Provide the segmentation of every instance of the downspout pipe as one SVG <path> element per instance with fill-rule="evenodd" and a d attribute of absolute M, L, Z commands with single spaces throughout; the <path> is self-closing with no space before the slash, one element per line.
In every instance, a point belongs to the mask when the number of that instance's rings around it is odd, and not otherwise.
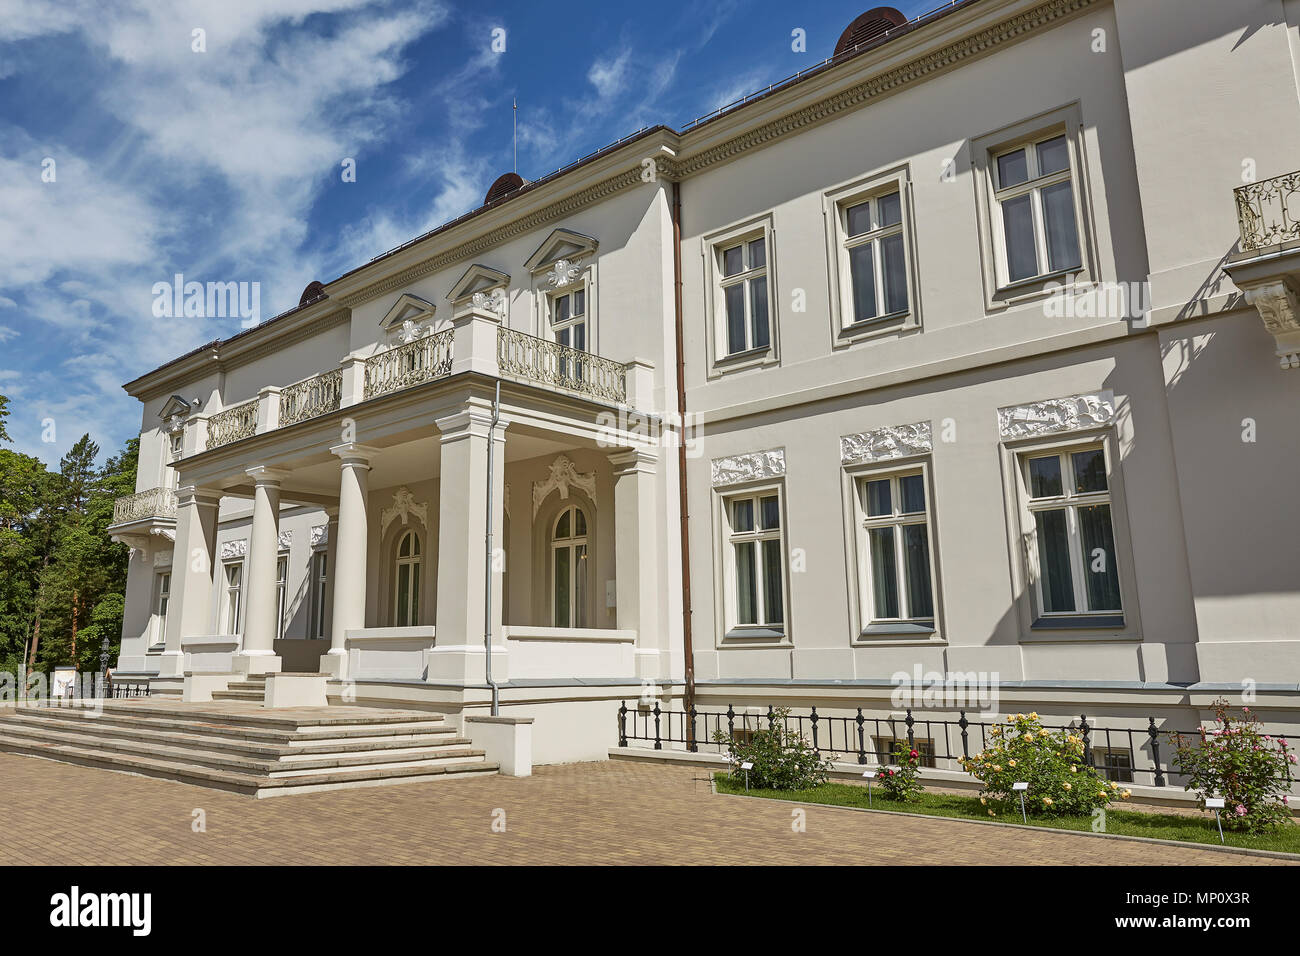
<path fill-rule="evenodd" d="M 684 347 L 683 290 L 681 246 L 681 185 L 679 181 L 672 181 L 672 206 L 676 379 L 678 423 L 678 464 L 683 623 L 684 677 L 684 707 L 688 714 L 695 705 L 695 681 L 693 653 L 687 476 L 685 362 Z M 687 720 L 688 743 L 694 745 L 694 721 Z"/>
<path fill-rule="evenodd" d="M 484 636 L 486 681 L 491 691 L 491 716 L 499 716 L 500 699 L 499 688 L 492 675 L 492 603 L 493 573 L 493 513 L 495 432 L 500 416 L 500 379 L 495 384 L 492 419 L 488 431 L 486 498 L 486 512 L 484 600 Z"/>

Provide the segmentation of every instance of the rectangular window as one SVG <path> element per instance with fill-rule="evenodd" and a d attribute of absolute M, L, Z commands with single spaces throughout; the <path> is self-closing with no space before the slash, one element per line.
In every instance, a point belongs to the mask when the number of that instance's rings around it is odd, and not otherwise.
<path fill-rule="evenodd" d="M 1092 763 L 1108 781 L 1119 783 L 1133 783 L 1133 768 L 1132 753 L 1128 748 L 1104 747 L 1092 747 Z"/>
<path fill-rule="evenodd" d="M 1031 575 L 1035 580 L 1039 610 L 1044 616 L 1097 613 L 1119 613 L 1122 608 L 1105 449 L 1099 445 L 1042 454 L 1029 453 L 1022 457 L 1023 479 L 1035 539 L 1030 551 Z"/>
<path fill-rule="evenodd" d="M 171 575 L 169 571 L 157 575 L 155 615 L 156 625 L 154 643 L 161 644 L 165 642 L 166 621 L 168 611 L 170 592 L 170 583 Z"/>
<path fill-rule="evenodd" d="M 1035 138 L 999 152 L 993 157 L 994 201 L 998 209 L 999 261 L 1002 283 L 1007 284 L 1079 269 L 1082 264 L 1075 211 L 1075 200 L 1069 148 L 1064 133 L 1044 138 Z"/>
<path fill-rule="evenodd" d="M 241 631 L 243 561 L 224 564 L 225 590 L 224 600 L 225 608 L 225 633 L 229 635 L 238 635 Z"/>
<path fill-rule="evenodd" d="M 878 763 L 883 766 L 896 765 L 895 750 L 899 747 L 907 747 L 907 737 L 898 738 L 873 735 L 872 739 Z M 914 738 L 912 749 L 918 750 L 918 765 L 922 767 L 935 768 L 934 744 L 932 738 Z"/>
<path fill-rule="evenodd" d="M 325 639 L 326 597 L 326 588 L 328 577 L 328 556 L 326 551 L 317 551 L 312 555 L 311 570 L 311 590 L 309 638 L 318 639 Z"/>
<path fill-rule="evenodd" d="M 284 638 L 285 622 L 288 556 L 279 556 L 277 562 L 277 638 Z"/>
<path fill-rule="evenodd" d="M 861 591 L 864 597 L 863 620 L 871 622 L 909 622 L 932 625 L 934 618 L 934 595 L 931 568 L 929 514 L 924 474 L 919 469 L 887 475 L 871 475 L 858 478 L 857 483 L 862 532 L 859 537 L 861 553 L 859 563 L 863 576 Z"/>
<path fill-rule="evenodd" d="M 906 313 L 909 307 L 901 193 L 896 191 L 841 206 L 843 237 L 842 241 L 851 293 L 851 311 L 845 317 L 846 324 L 855 324 Z"/>
<path fill-rule="evenodd" d="M 773 491 L 726 499 L 725 504 L 729 526 L 728 543 L 731 554 L 732 584 L 734 595 L 732 611 L 734 625 L 782 628 L 784 621 L 784 552 L 779 495 Z"/>
<path fill-rule="evenodd" d="M 728 356 L 766 348 L 770 345 L 769 299 L 766 236 L 760 235 L 717 249 L 720 297 L 722 302 L 724 334 L 723 353 Z"/>

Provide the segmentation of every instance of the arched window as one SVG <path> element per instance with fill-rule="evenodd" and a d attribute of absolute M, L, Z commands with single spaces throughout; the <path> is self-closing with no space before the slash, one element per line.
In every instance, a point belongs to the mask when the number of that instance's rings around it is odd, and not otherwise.
<path fill-rule="evenodd" d="M 560 512 L 553 526 L 551 549 L 552 609 L 553 627 L 576 628 L 586 627 L 589 564 L 588 560 L 587 521 L 582 508 L 570 505 Z"/>
<path fill-rule="evenodd" d="M 394 582 L 394 607 L 393 618 L 394 626 L 402 627 L 415 625 L 418 621 L 421 574 L 421 550 L 419 538 L 413 531 L 407 531 L 400 538 L 396 552 Z"/>

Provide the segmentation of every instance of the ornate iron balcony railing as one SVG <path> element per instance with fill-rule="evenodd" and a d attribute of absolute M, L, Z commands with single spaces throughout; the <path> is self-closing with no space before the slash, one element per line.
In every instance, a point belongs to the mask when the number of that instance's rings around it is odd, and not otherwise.
<path fill-rule="evenodd" d="M 258 400 L 255 399 L 233 406 L 215 414 L 209 419 L 207 448 L 211 449 L 222 446 L 254 435 L 256 431 Z"/>
<path fill-rule="evenodd" d="M 282 389 L 279 398 L 279 425 L 283 426 L 306 420 L 336 410 L 341 407 L 342 387 L 342 370 L 331 370 Z"/>
<path fill-rule="evenodd" d="M 622 404 L 626 402 L 626 366 L 602 357 L 511 329 L 501 328 L 498 332 L 498 363 L 501 373 L 608 402 Z"/>
<path fill-rule="evenodd" d="M 151 518 L 174 518 L 177 510 L 177 497 L 175 491 L 169 488 L 152 488 L 127 496 L 117 498 L 114 503 L 113 524 L 118 525 Z"/>
<path fill-rule="evenodd" d="M 447 376 L 451 370 L 453 354 L 453 331 L 449 329 L 419 339 L 375 355 L 366 362 L 364 397 L 369 398 Z"/>
<path fill-rule="evenodd" d="M 1291 213 L 1290 207 L 1300 189 L 1300 171 L 1237 187 L 1234 191 L 1238 215 L 1242 251 L 1249 251 L 1300 238 L 1300 203 L 1297 203 L 1296 215 Z"/>

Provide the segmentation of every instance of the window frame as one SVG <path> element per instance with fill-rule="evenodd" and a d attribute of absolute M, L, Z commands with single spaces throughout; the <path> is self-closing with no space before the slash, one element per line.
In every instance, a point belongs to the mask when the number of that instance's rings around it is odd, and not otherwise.
<path fill-rule="evenodd" d="M 324 548 L 316 548 L 312 553 L 308 568 L 311 589 L 310 608 L 308 627 L 308 639 L 327 639 L 327 601 L 329 574 L 329 552 Z"/>
<path fill-rule="evenodd" d="M 730 372 L 779 363 L 779 302 L 775 246 L 775 230 L 770 213 L 732 226 L 704 237 L 701 250 L 704 265 L 708 355 L 709 361 L 708 374 L 711 379 Z M 728 352 L 725 289 L 743 283 L 746 314 L 746 350 Z M 761 276 L 766 280 L 768 342 L 766 346 L 753 346 L 753 312 L 751 303 L 750 281 Z M 729 276 L 723 275 L 723 253 L 738 245 L 744 249 L 741 273 Z M 749 264 L 749 244 L 761 238 L 764 242 L 764 266 L 751 268 Z"/>
<path fill-rule="evenodd" d="M 840 349 L 861 341 L 885 337 L 894 337 L 919 331 L 922 325 L 912 186 L 909 166 L 904 164 L 861 177 L 823 193 L 823 212 L 826 224 L 828 270 L 831 277 L 830 304 L 832 349 Z M 860 321 L 856 319 L 850 249 L 866 242 L 874 243 L 873 263 L 878 307 L 877 315 Z M 907 308 L 884 313 L 885 300 L 883 256 L 879 254 L 880 240 L 895 235 L 902 236 Z M 849 236 L 848 210 L 865 202 L 873 203 L 873 230 L 859 236 Z M 900 220 L 896 225 L 879 227 L 877 212 L 879 199 L 896 192 L 899 196 Z"/>
<path fill-rule="evenodd" d="M 718 594 L 722 596 L 719 611 L 721 641 L 728 647 L 754 642 L 759 646 L 770 646 L 773 641 L 789 644 L 792 612 L 790 597 L 789 552 L 789 517 L 783 481 L 715 487 L 716 508 L 719 524 Z M 740 623 L 739 618 L 739 591 L 735 556 L 737 544 L 762 542 L 776 539 L 779 543 L 781 583 L 782 621 L 776 622 L 767 620 L 763 571 L 762 548 L 755 546 L 755 623 Z M 754 504 L 753 530 L 736 532 L 733 525 L 733 504 L 741 500 L 752 500 Z M 778 529 L 760 529 L 761 499 L 776 496 L 779 522 Z"/>
<path fill-rule="evenodd" d="M 590 579 L 592 564 L 592 524 L 587 511 L 580 502 L 573 501 L 563 505 L 550 521 L 547 544 L 548 566 L 547 572 L 549 620 L 553 627 L 569 629 L 584 629 L 588 627 L 587 614 L 592 597 L 592 585 Z M 568 591 L 569 611 L 569 624 L 556 624 L 556 595 L 557 553 L 561 550 L 567 550 L 570 555 L 570 571 Z M 586 562 L 585 572 L 587 579 L 582 600 L 579 601 L 577 549 L 581 546 L 587 550 L 582 560 Z M 556 531 L 560 521 L 566 514 L 571 516 L 570 528 L 571 532 L 567 538 L 556 538 Z M 580 512 L 583 517 L 585 531 L 580 535 L 576 533 L 576 517 Z"/>
<path fill-rule="evenodd" d="M 1080 106 L 1077 101 L 971 140 L 971 161 L 976 179 L 976 194 L 986 296 L 986 311 L 992 312 L 1073 289 L 1089 287 L 1100 280 L 1097 223 L 1092 214 L 1090 180 Z M 1010 279 L 1002 203 L 1069 178 L 1080 265 L 1053 271 L 1041 257 L 1047 238 L 1042 226 L 1041 201 L 1030 201 L 1034 213 L 1036 258 L 1048 270 L 1014 281 Z M 996 160 L 1025 147 L 1030 170 L 1037 167 L 1037 144 L 1064 135 L 1069 166 L 1067 170 L 1001 190 Z"/>
<path fill-rule="evenodd" d="M 277 628 L 276 639 L 284 639 L 286 623 L 285 619 L 287 592 L 289 555 L 287 551 L 281 551 L 277 556 L 276 576 L 277 594 Z"/>
<path fill-rule="evenodd" d="M 223 635 L 230 636 L 240 636 L 243 632 L 243 621 L 244 609 L 243 592 L 245 580 L 245 561 L 243 557 L 222 561 L 222 579 L 223 595 L 221 604 Z M 230 572 L 238 567 L 239 577 L 238 585 L 232 587 L 230 583 Z"/>
<path fill-rule="evenodd" d="M 420 590 L 423 586 L 425 553 L 419 534 L 412 528 L 408 528 L 397 536 L 392 545 L 392 587 L 391 620 L 394 627 L 417 627 L 421 608 Z M 413 568 L 408 584 L 406 608 L 402 608 L 399 600 L 402 571 L 406 567 Z M 411 554 L 401 555 L 402 545 L 409 537 L 411 541 Z M 402 623 L 404 613 L 407 617 L 406 623 Z"/>
<path fill-rule="evenodd" d="M 1020 622 L 1020 643 L 1091 643 L 1099 640 L 1118 641 L 1142 641 L 1140 604 L 1122 464 L 1115 426 L 1074 430 L 1001 442 L 1005 501 L 1009 518 L 1007 528 L 1015 601 Z M 1036 582 L 1030 577 L 1030 553 L 1036 546 L 1032 514 L 1026 506 L 1028 491 L 1022 459 L 1099 444 L 1104 447 L 1110 498 L 1112 531 L 1119 573 L 1122 615 L 1071 613 L 1042 616 Z"/>
<path fill-rule="evenodd" d="M 942 575 L 939 535 L 931 455 L 926 453 L 873 462 L 858 462 L 842 466 L 846 562 L 851 590 L 850 613 L 850 645 L 856 647 L 874 646 L 883 643 L 903 645 L 945 644 Z M 905 524 L 924 524 L 927 532 L 932 616 L 888 619 L 874 619 L 874 592 L 871 587 L 868 527 L 889 526 L 900 528 Z M 891 479 L 891 498 L 898 493 L 898 478 L 920 474 L 927 507 L 922 521 L 901 513 L 877 519 L 867 517 L 861 490 L 867 481 Z M 905 580 L 902 564 L 897 566 L 900 610 L 904 607 Z M 895 554 L 902 545 L 901 534 L 895 533 Z"/>
<path fill-rule="evenodd" d="M 154 625 L 154 634 L 152 645 L 156 646 L 165 644 L 165 630 L 170 601 L 171 580 L 172 574 L 170 570 L 155 572 L 154 603 L 153 611 Z"/>

